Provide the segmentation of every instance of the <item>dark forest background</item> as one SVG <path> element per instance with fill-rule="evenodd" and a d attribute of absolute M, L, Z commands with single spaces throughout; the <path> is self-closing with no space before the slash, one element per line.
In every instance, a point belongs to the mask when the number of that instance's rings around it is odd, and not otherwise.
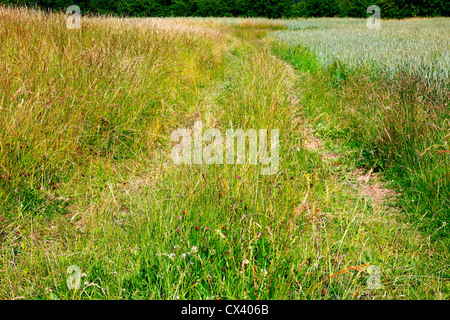
<path fill-rule="evenodd" d="M 378 5 L 381 9 L 382 18 L 430 17 L 435 16 L 450 16 L 449 0 L 418 0 L 414 1 L 396 0 L 291 0 L 119 0 L 115 1 L 99 0 L 41 0 L 37 1 L 25 0 L 0 0 L 0 4 L 15 5 L 24 5 L 32 7 L 36 6 L 43 9 L 64 10 L 69 6 L 74 4 L 79 6 L 83 14 L 90 13 L 109 14 L 125 16 L 198 16 L 204 17 L 208 16 L 225 17 L 267 17 L 271 18 L 288 17 L 367 17 L 366 9 L 371 5 Z"/>

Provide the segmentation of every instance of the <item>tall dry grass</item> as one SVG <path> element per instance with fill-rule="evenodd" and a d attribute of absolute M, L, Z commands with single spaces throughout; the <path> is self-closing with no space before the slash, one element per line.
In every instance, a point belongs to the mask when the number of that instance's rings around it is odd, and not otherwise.
<path fill-rule="evenodd" d="M 0 204 L 6 215 L 13 214 L 22 203 L 12 196 L 16 192 L 30 193 L 39 188 L 48 188 L 49 183 L 61 185 L 70 182 L 75 175 L 89 167 L 91 163 L 150 159 L 155 152 L 168 138 L 167 130 L 183 119 L 183 113 L 194 112 L 201 95 L 200 90 L 221 73 L 223 48 L 217 44 L 222 38 L 221 34 L 201 26 L 193 26 L 181 21 L 152 19 L 82 18 L 82 30 L 69 30 L 66 26 L 66 17 L 61 14 L 52 14 L 26 9 L 13 10 L 0 7 L 0 122 L 0 175 L 1 179 Z"/>

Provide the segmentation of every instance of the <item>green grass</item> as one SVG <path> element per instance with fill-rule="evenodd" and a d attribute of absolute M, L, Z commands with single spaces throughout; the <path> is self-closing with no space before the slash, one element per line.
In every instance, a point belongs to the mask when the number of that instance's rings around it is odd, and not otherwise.
<path fill-rule="evenodd" d="M 448 141 L 449 137 L 448 84 L 429 84 L 421 77 L 401 72 L 393 78 L 372 79 L 364 76 L 364 70 L 352 72 L 350 68 L 339 61 L 326 67 L 318 68 L 315 57 L 307 48 L 277 43 L 273 45 L 273 52 L 290 63 L 302 72 L 308 72 L 300 84 L 304 91 L 300 115 L 314 120 L 320 134 L 341 140 L 350 147 L 359 152 L 356 156 L 358 160 L 358 166 L 383 171 L 386 179 L 392 181 L 391 186 L 399 191 L 402 195 L 399 199 L 406 215 L 434 238 L 448 243 L 447 223 L 450 211 L 450 169 Z"/>
<path fill-rule="evenodd" d="M 0 9 L 0 52 L 0 121 L 1 176 L 0 207 L 0 297 L 4 299 L 404 299 L 449 299 L 448 248 L 407 219 L 414 211 L 393 201 L 377 203 L 363 193 L 365 187 L 353 172 L 363 163 L 373 168 L 374 157 L 358 157 L 364 146 L 353 130 L 357 116 L 350 117 L 335 110 L 344 101 L 340 94 L 347 91 L 345 98 L 359 100 L 361 87 L 350 77 L 344 81 L 337 70 L 323 71 L 314 53 L 300 46 L 292 48 L 271 43 L 269 32 L 282 29 L 279 21 L 260 19 L 148 19 L 84 18 L 82 30 L 66 30 L 64 16 L 55 14 L 45 15 L 27 10 Z M 170 158 L 172 130 L 185 127 L 192 128 L 195 120 L 202 120 L 204 129 L 215 127 L 223 132 L 228 128 L 280 129 L 280 168 L 276 175 L 262 177 L 259 165 L 174 165 Z M 382 289 L 372 290 L 367 287 L 369 265 L 377 265 L 381 271 Z M 80 290 L 69 290 L 67 268 L 77 265 L 82 273 Z M 322 139 L 323 148 L 309 148 L 312 133 Z M 331 151 L 339 152 L 340 160 L 323 157 Z M 371 89 L 372 83 L 361 82 Z"/>

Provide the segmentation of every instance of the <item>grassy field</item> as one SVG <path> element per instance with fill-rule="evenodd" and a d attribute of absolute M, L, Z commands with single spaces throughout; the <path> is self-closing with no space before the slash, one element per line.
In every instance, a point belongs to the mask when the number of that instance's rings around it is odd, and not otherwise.
<path fill-rule="evenodd" d="M 67 30 L 65 15 L 0 7 L 0 299 L 450 299 L 448 236 L 450 186 L 449 59 L 448 19 L 425 19 L 383 22 L 381 31 L 365 30 L 364 19 L 330 19 L 288 20 L 209 18 L 125 19 L 105 17 L 83 17 L 81 30 Z M 204 129 L 280 129 L 280 164 L 275 175 L 261 175 L 261 164 L 175 165 L 171 158 L 173 130 L 192 127 L 200 119 Z M 80 289 L 69 289 L 74 280 L 80 281 Z M 68 273 L 69 266 L 76 266 L 79 273 Z M 376 277 L 380 278 L 379 287 L 371 285 Z"/>

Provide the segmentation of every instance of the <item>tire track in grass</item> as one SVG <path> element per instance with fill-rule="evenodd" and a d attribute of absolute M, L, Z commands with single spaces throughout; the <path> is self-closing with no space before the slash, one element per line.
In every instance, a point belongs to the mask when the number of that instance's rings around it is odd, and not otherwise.
<path fill-rule="evenodd" d="M 304 147 L 322 158 L 323 166 L 330 174 L 330 179 L 334 179 L 349 194 L 353 194 L 356 199 L 363 200 L 367 206 L 363 213 L 364 218 L 360 223 L 360 230 L 368 231 L 372 234 L 371 241 L 365 244 L 378 251 L 378 257 L 374 256 L 370 259 L 372 263 L 376 263 L 381 269 L 382 283 L 384 289 L 375 291 L 368 291 L 354 296 L 358 298 L 405 299 L 444 299 L 449 296 L 448 280 L 447 251 L 435 246 L 417 230 L 417 226 L 413 226 L 400 216 L 400 211 L 395 204 L 395 192 L 385 186 L 379 173 L 365 172 L 355 167 L 351 154 L 352 150 L 344 149 L 340 142 L 329 137 L 316 136 L 317 119 L 324 115 L 320 114 L 316 119 L 310 119 L 299 116 L 298 121 Z M 314 75 L 305 70 L 295 71 L 300 94 L 300 102 L 299 113 L 302 114 L 302 108 L 313 108 L 315 103 L 330 103 L 322 88 L 311 89 L 307 83 Z M 344 271 L 354 268 L 358 268 L 358 264 L 354 264 L 329 276 L 326 280 L 330 280 Z M 346 237 L 357 237 L 361 232 L 350 234 Z M 429 263 L 430 256 L 434 256 L 433 263 Z M 343 197 L 341 201 L 349 201 Z M 312 56 L 307 56 L 308 62 Z"/>

